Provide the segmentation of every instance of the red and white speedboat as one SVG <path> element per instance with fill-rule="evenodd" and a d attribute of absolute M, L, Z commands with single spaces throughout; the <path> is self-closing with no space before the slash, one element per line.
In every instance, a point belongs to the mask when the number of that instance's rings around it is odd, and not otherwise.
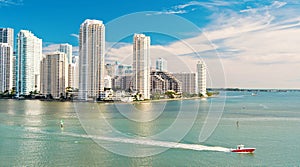
<path fill-rule="evenodd" d="M 245 148 L 244 145 L 237 145 L 237 148 L 235 149 L 231 149 L 231 152 L 240 153 L 253 153 L 254 152 L 256 148 Z"/>

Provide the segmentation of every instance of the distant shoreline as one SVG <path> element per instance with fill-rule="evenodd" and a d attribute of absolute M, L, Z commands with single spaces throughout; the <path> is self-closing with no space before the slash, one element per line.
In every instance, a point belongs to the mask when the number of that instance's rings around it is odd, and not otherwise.
<path fill-rule="evenodd" d="M 51 99 L 52 100 L 46 99 L 37 99 L 31 98 L 33 99 L 28 98 L 24 99 L 10 98 L 0 98 L 0 100 L 17 100 L 21 101 L 28 100 L 35 100 L 47 102 L 85 102 L 102 103 L 118 103 L 123 104 L 121 103 L 127 104 L 125 103 L 129 104 L 132 103 L 132 104 L 136 103 L 140 103 L 157 102 L 161 102 L 174 101 L 189 100 L 204 99 L 218 97 L 216 96 L 211 96 L 209 97 L 193 97 L 175 98 L 158 99 L 150 100 L 134 101 L 130 102 L 114 101 L 99 101 L 95 102 L 93 101 L 89 101 L 71 100 L 67 100 Z"/>
<path fill-rule="evenodd" d="M 217 92 L 256 92 L 254 93 L 261 92 L 300 92 L 300 89 L 254 89 L 234 88 L 207 88 L 208 91 Z M 218 95 L 214 95 L 205 98 L 201 97 L 190 97 L 174 98 L 158 99 L 139 101 L 126 102 L 118 101 L 97 101 L 97 103 L 138 103 L 157 102 L 176 101 L 184 100 L 203 99 L 218 97 Z M 15 100 L 36 100 L 50 102 L 95 102 L 93 101 L 82 101 L 78 100 L 62 99 L 48 99 L 32 98 L 18 99 L 14 97 L 7 97 L 3 96 L 5 97 L 0 97 L 0 100 L 10 100 L 8 99 Z"/>
<path fill-rule="evenodd" d="M 208 91 L 243 91 L 254 92 L 252 91 L 257 92 L 290 92 L 288 91 L 295 92 L 300 92 L 300 89 L 277 89 L 269 88 L 271 89 L 257 88 L 253 89 L 255 88 L 246 89 L 248 88 L 207 88 Z"/>

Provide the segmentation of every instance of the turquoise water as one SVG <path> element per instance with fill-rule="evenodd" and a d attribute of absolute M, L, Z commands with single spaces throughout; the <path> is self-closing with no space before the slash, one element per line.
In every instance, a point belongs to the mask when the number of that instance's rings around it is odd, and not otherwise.
<path fill-rule="evenodd" d="M 198 138 L 210 105 L 222 106 L 222 97 L 205 100 L 193 100 L 145 103 L 134 104 L 141 110 L 128 113 L 131 117 L 145 119 L 145 122 L 129 121 L 118 109 L 114 104 L 102 104 L 86 103 L 90 106 L 97 106 L 94 112 L 84 111 L 86 116 L 93 118 L 88 125 L 82 126 L 77 113 L 78 107 L 76 103 L 62 102 L 54 102 L 6 100 L 0 100 L 0 166 L 300 166 L 300 129 L 300 92 L 259 92 L 257 96 L 253 96 L 248 92 L 227 92 L 227 96 L 224 110 L 221 120 L 213 133 L 205 142 L 199 143 Z M 187 104 L 186 115 L 193 114 L 195 106 L 200 105 L 193 126 L 180 142 L 192 148 L 188 149 L 183 147 L 173 148 L 159 154 L 140 158 L 124 156 L 110 152 L 98 145 L 97 137 L 101 140 L 108 136 L 87 135 L 85 130 L 93 128 L 97 130 L 101 130 L 108 134 L 107 127 L 101 127 L 102 123 L 97 122 L 100 115 L 104 117 L 108 124 L 127 136 L 136 136 L 148 137 L 161 132 L 172 125 L 179 112 L 180 104 Z M 217 146 L 224 148 L 232 148 L 239 144 L 257 148 L 254 154 L 237 154 L 228 152 L 203 150 L 197 152 L 195 144 L 199 144 L 210 147 Z M 118 138 L 116 139 L 124 144 L 118 149 L 129 149 L 125 146 L 130 145 L 131 151 L 143 152 L 156 147 L 173 147 L 172 143 L 167 140 L 163 142 L 152 141 L 137 150 L 132 145 L 131 140 L 125 140 Z M 105 139 L 106 146 L 113 146 L 116 142 L 113 137 Z M 64 121 L 64 130 L 59 127 L 60 119 Z M 155 111 L 162 105 L 164 109 L 162 113 Z M 194 119 L 186 117 L 186 124 Z M 185 124 L 182 125 L 182 129 L 178 127 L 178 131 L 184 129 Z M 146 120 L 151 118 L 156 118 L 150 121 Z M 239 120 L 239 127 L 235 124 Z"/>

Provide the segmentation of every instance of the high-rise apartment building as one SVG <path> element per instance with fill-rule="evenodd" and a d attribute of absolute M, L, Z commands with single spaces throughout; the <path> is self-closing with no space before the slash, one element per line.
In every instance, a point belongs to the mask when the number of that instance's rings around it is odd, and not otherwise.
<path fill-rule="evenodd" d="M 14 66 L 13 59 L 14 61 L 14 56 L 13 52 L 14 48 L 14 30 L 11 28 L 0 28 L 0 69 L 0 91 L 5 92 L 3 91 L 11 90 L 14 85 L 13 79 L 14 77 L 14 70 L 15 72 Z"/>
<path fill-rule="evenodd" d="M 76 68 L 75 70 L 76 67 L 74 63 L 70 63 L 72 64 L 68 64 L 68 82 L 67 86 L 73 88 L 74 88 L 74 78 L 75 80 L 74 76 L 76 75 L 74 75 Z"/>
<path fill-rule="evenodd" d="M 14 30 L 11 28 L 0 28 L 0 43 L 8 43 L 13 49 L 14 47 Z"/>
<path fill-rule="evenodd" d="M 28 94 L 32 91 L 32 92 L 37 91 L 37 93 L 40 89 L 40 64 L 42 57 L 42 40 L 36 37 L 34 34 L 27 30 L 22 30 L 18 33 L 17 38 L 17 43 L 16 66 L 16 83 L 17 95 Z"/>
<path fill-rule="evenodd" d="M 72 45 L 65 43 L 67 44 L 60 44 L 59 47 L 59 51 L 65 53 L 67 57 L 67 63 L 70 64 L 72 63 Z"/>
<path fill-rule="evenodd" d="M 150 99 L 150 37 L 143 34 L 134 34 L 133 41 L 133 71 L 134 75 L 133 80 L 133 89 L 141 93 L 144 99 Z"/>
<path fill-rule="evenodd" d="M 10 91 L 12 89 L 13 85 L 13 54 L 13 50 L 11 45 L 7 43 L 0 43 L 0 92 Z"/>
<path fill-rule="evenodd" d="M 73 56 L 72 60 L 73 59 L 74 70 L 73 77 L 73 84 L 75 85 L 71 86 L 76 89 L 80 88 L 79 87 L 79 56 Z"/>
<path fill-rule="evenodd" d="M 199 93 L 197 91 L 197 77 L 196 73 L 192 73 L 182 72 L 180 73 L 172 73 L 173 76 L 180 81 L 182 85 L 181 84 L 182 88 L 182 93 L 195 94 Z"/>
<path fill-rule="evenodd" d="M 156 58 L 156 70 L 159 71 L 167 71 L 167 61 L 166 60 L 162 58 L 158 58 L 157 60 Z"/>
<path fill-rule="evenodd" d="M 199 93 L 203 96 L 207 96 L 206 89 L 206 66 L 204 62 L 202 61 L 198 61 L 197 64 L 197 75 L 198 81 L 197 79 L 198 85 L 198 93 Z"/>
<path fill-rule="evenodd" d="M 104 91 L 104 62 L 105 40 L 105 27 L 102 21 L 96 20 L 91 20 L 87 19 L 81 24 L 79 38 L 79 99 L 82 100 L 94 99 L 99 97 L 101 91 Z"/>
<path fill-rule="evenodd" d="M 56 53 L 48 54 L 41 62 L 41 93 L 45 95 L 50 95 L 54 98 L 58 98 L 62 96 L 61 95 L 65 96 L 66 90 L 67 85 L 68 87 L 68 60 L 66 54 L 61 52 L 54 52 Z"/>
<path fill-rule="evenodd" d="M 176 93 L 180 93 L 182 92 L 182 88 L 181 84 L 182 84 L 175 76 L 168 72 L 164 71 L 151 71 L 151 93 L 153 94 L 160 93 L 158 94 L 163 94 L 167 91 L 172 90 L 176 92 Z"/>

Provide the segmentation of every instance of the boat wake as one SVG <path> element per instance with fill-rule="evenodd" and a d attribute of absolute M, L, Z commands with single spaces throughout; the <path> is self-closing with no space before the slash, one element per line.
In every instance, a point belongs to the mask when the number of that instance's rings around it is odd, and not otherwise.
<path fill-rule="evenodd" d="M 112 142 L 117 143 L 121 143 L 139 145 L 160 147 L 178 149 L 185 149 L 199 151 L 204 151 L 225 152 L 229 152 L 232 150 L 231 149 L 223 147 L 215 146 L 208 146 L 196 144 L 191 144 L 181 143 L 166 141 L 152 140 L 144 138 L 125 138 L 113 137 L 99 136 L 83 134 L 79 134 L 68 132 L 51 132 L 43 131 L 39 129 L 30 127 L 25 128 L 21 127 L 16 128 L 16 127 L 13 128 L 8 126 L 4 126 L 0 124 L 0 128 L 7 128 L 7 129 L 24 131 L 27 133 L 43 134 L 48 135 L 53 135 L 66 137 L 65 136 L 80 138 L 83 138 L 97 140 Z"/>
<path fill-rule="evenodd" d="M 30 130 L 28 129 L 26 130 L 35 133 L 39 133 L 53 135 L 66 136 L 82 138 L 105 141 L 117 143 L 122 143 L 139 145 L 150 146 L 162 147 L 166 148 L 183 149 L 193 150 L 200 151 L 205 151 L 226 152 L 230 152 L 230 150 L 231 149 L 222 147 L 216 146 L 208 146 L 196 144 L 190 144 L 173 142 L 165 141 L 151 140 L 144 138 L 122 138 L 114 137 L 98 136 L 82 134 L 78 134 L 67 132 L 58 133 L 52 132 L 48 132 L 37 130 L 30 129 L 32 130 Z"/>

